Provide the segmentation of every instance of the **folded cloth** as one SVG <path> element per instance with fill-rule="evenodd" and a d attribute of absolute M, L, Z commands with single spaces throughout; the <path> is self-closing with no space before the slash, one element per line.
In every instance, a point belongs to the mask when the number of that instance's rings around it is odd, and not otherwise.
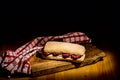
<path fill-rule="evenodd" d="M 47 41 L 53 41 L 53 40 L 55 41 L 60 40 L 64 42 L 76 43 L 80 44 L 81 43 L 90 43 L 91 41 L 91 40 L 88 36 L 87 37 L 85 33 L 79 32 L 71 32 L 69 33 L 57 36 L 50 36 L 38 37 L 30 41 L 24 45 L 20 47 L 14 51 L 8 50 L 6 51 L 6 55 L 4 54 L 0 57 L 0 61 L 2 68 L 7 69 L 9 71 L 10 71 L 11 74 L 13 74 L 17 72 L 19 73 L 20 71 L 20 73 L 31 74 L 31 68 L 29 60 L 37 51 L 41 52 L 42 50 L 42 49 Z"/>

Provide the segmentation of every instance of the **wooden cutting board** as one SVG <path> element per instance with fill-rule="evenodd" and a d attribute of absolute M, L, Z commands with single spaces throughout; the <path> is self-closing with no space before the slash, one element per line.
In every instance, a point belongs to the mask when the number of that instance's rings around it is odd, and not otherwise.
<path fill-rule="evenodd" d="M 73 63 L 65 61 L 61 61 L 49 60 L 42 59 L 40 56 L 40 54 L 36 53 L 30 60 L 32 71 L 32 75 L 33 77 L 38 76 L 50 74 L 57 72 L 63 71 L 75 68 L 79 68 L 87 65 L 93 64 L 104 59 L 102 58 L 106 56 L 105 53 L 94 45 L 92 44 L 82 44 L 84 45 L 86 49 L 86 54 L 85 52 L 86 56 L 85 59 L 82 63 L 78 64 Z"/>

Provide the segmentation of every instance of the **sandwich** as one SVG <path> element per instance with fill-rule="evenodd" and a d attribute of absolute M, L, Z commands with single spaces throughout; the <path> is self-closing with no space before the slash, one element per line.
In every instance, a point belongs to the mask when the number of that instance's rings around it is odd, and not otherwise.
<path fill-rule="evenodd" d="M 79 44 L 73 43 L 64 42 L 56 41 L 48 41 L 45 45 L 43 49 L 42 57 L 46 59 L 57 60 L 61 60 L 74 62 L 78 63 L 82 62 L 85 58 L 85 52 L 86 50 L 84 46 Z"/>

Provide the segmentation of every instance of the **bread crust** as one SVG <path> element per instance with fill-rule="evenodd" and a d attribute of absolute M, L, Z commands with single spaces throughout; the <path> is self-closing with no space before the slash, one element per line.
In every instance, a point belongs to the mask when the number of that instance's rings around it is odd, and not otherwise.
<path fill-rule="evenodd" d="M 62 53 L 67 53 L 79 55 L 84 55 L 85 51 L 86 51 L 84 46 L 78 44 L 65 42 L 51 41 L 50 41 L 46 43 L 44 47 L 44 52 L 55 53 L 53 52 Z"/>

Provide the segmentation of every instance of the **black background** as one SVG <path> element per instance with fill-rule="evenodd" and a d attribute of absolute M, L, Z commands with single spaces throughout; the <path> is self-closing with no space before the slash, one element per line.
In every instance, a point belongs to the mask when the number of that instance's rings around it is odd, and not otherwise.
<path fill-rule="evenodd" d="M 105 2 L 101 4 L 96 3 L 98 2 L 92 1 L 86 1 L 82 2 L 74 2 L 76 3 L 71 2 L 60 4 L 58 2 L 55 4 L 46 3 L 44 6 L 40 4 L 39 5 L 35 5 L 35 7 L 28 7 L 26 6 L 28 5 L 24 4 L 25 7 L 22 7 L 22 9 L 19 7 L 14 10 L 11 9 L 14 7 L 10 7 L 10 6 L 2 10 L 3 15 L 0 18 L 1 19 L 0 23 L 0 46 L 7 45 L 7 44 L 22 45 L 34 38 L 40 36 L 59 35 L 65 34 L 65 33 L 78 31 L 86 33 L 91 39 L 92 37 L 92 42 L 101 47 L 104 49 L 105 48 L 110 48 L 110 50 L 114 50 L 117 51 L 118 49 L 119 37 L 117 36 L 119 36 L 118 32 L 119 32 L 114 19 L 115 16 L 112 16 L 112 12 L 111 3 Z"/>
<path fill-rule="evenodd" d="M 2 17 L 1 33 L 0 31 L 2 38 L 1 36 L 2 44 L 9 43 L 21 43 L 25 41 L 27 41 L 33 38 L 40 36 L 58 35 L 61 35 L 66 33 L 71 32 L 77 31 L 84 32 L 90 37 L 96 40 L 96 41 L 105 42 L 107 40 L 108 42 L 106 43 L 112 42 L 112 36 L 116 36 L 114 32 L 116 32 L 112 29 L 112 25 L 110 21 L 111 20 L 104 20 L 104 18 L 99 20 L 96 16 L 92 15 L 93 16 L 80 16 L 76 15 L 78 16 L 6 16 Z"/>

